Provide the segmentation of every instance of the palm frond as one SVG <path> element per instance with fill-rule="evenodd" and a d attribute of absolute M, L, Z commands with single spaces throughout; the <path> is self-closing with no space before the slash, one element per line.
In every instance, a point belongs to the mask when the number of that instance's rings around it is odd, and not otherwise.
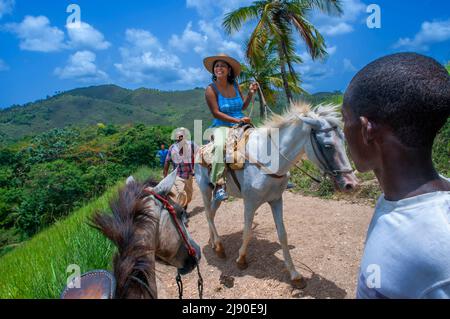
<path fill-rule="evenodd" d="M 258 18 L 259 14 L 259 8 L 256 4 L 251 6 L 243 7 L 226 14 L 225 15 L 222 25 L 224 29 L 227 34 L 231 34 L 241 29 L 242 25 L 246 22 L 250 20 Z"/>
<path fill-rule="evenodd" d="M 342 5 L 342 0 L 292 0 L 287 3 L 287 6 L 289 6 L 290 11 L 294 11 L 294 7 L 301 10 L 304 14 L 304 11 L 317 9 L 322 12 L 329 15 L 335 16 L 339 16 L 343 14 Z"/>
<path fill-rule="evenodd" d="M 295 15 L 291 15 L 290 17 L 293 24 L 301 36 L 304 40 L 306 44 L 307 49 L 309 52 L 313 60 L 320 58 L 324 58 L 327 54 L 325 48 L 325 42 L 322 35 L 320 33 L 309 21 L 302 17 Z"/>

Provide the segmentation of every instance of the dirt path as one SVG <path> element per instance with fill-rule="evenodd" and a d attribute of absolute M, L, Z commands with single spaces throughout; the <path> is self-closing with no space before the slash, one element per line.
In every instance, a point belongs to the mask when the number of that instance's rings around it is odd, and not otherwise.
<path fill-rule="evenodd" d="M 294 289 L 290 286 L 288 273 L 285 269 L 281 250 L 269 205 L 265 204 L 257 211 L 254 227 L 254 236 L 249 246 L 248 257 L 249 267 L 245 270 L 239 270 L 235 263 L 242 240 L 243 218 L 243 207 L 242 200 L 229 201 L 221 205 L 216 217 L 216 225 L 223 241 L 227 255 L 227 260 L 218 259 L 208 244 L 209 232 L 198 187 L 196 188 L 193 200 L 189 209 L 191 216 L 188 230 L 203 250 L 200 267 L 204 282 L 204 299 L 275 298 L 354 298 L 359 264 L 366 232 L 373 211 L 372 207 L 338 201 L 330 201 L 284 192 L 284 219 L 287 230 L 291 254 L 298 271 L 307 278 L 307 287 L 303 290 Z M 178 290 L 175 280 L 176 270 L 170 267 L 158 264 L 157 269 L 160 284 L 159 292 L 160 298 L 178 298 Z M 183 278 L 185 299 L 198 299 L 197 284 L 197 274 L 195 271 Z"/>

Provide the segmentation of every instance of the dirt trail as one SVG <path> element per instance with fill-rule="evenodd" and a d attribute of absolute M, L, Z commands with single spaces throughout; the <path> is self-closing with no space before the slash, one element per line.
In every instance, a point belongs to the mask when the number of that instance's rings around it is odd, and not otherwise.
<path fill-rule="evenodd" d="M 370 206 L 348 203 L 341 201 L 332 201 L 298 195 L 287 191 L 284 195 L 284 217 L 291 254 L 298 271 L 307 278 L 307 287 L 303 290 L 293 289 L 290 284 L 289 275 L 284 266 L 281 248 L 279 244 L 274 223 L 269 205 L 265 204 L 257 212 L 254 222 L 254 235 L 248 249 L 248 257 L 249 267 L 245 270 L 239 270 L 235 263 L 242 240 L 243 218 L 243 202 L 238 199 L 222 204 L 216 216 L 216 225 L 222 238 L 228 259 L 219 259 L 208 244 L 209 232 L 199 190 L 195 188 L 194 198 L 189 208 L 190 215 L 189 232 L 202 249 L 202 257 L 200 267 L 204 283 L 204 299 L 236 298 L 354 298 L 357 280 L 357 274 L 366 232 L 373 210 Z M 160 281 L 159 298 L 178 298 L 178 290 L 175 280 L 176 270 L 171 267 L 157 264 L 157 275 Z M 195 271 L 183 278 L 185 299 L 198 299 L 197 284 L 197 273 Z"/>

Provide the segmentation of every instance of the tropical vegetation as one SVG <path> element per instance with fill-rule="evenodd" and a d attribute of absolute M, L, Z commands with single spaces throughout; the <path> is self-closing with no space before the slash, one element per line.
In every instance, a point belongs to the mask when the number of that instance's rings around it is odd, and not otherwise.
<path fill-rule="evenodd" d="M 256 26 L 252 32 L 246 46 L 246 55 L 252 66 L 260 65 L 262 60 L 269 60 L 271 53 L 266 50 L 268 42 L 273 45 L 278 55 L 278 63 L 285 93 L 288 101 L 294 100 L 289 82 L 292 81 L 295 85 L 300 86 L 300 76 L 295 70 L 295 63 L 303 62 L 295 49 L 295 35 L 300 36 L 313 60 L 326 57 L 326 42 L 316 27 L 308 21 L 309 14 L 314 10 L 333 15 L 340 15 L 342 11 L 341 2 L 337 0 L 262 0 L 253 2 L 250 6 L 239 8 L 225 15 L 223 22 L 224 30 L 229 34 L 240 30 L 244 24 L 250 21 L 256 21 Z"/>
<path fill-rule="evenodd" d="M 154 167 L 158 165 L 156 153 L 162 143 L 169 144 L 172 127 L 149 127 L 141 124 L 124 126 L 106 125 L 100 123 L 95 127 L 55 129 L 31 138 L 27 138 L 5 147 L 0 147 L 0 255 L 11 250 L 19 244 L 81 207 L 88 201 L 101 195 L 118 180 L 127 177 L 139 167 L 144 165 Z"/>

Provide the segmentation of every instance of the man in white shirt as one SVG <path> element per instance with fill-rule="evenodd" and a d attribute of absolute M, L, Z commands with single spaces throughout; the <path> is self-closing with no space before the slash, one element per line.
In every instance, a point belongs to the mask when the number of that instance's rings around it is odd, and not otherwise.
<path fill-rule="evenodd" d="M 175 201 L 186 210 L 192 199 L 193 193 L 194 165 L 195 154 L 198 150 L 198 146 L 192 141 L 188 140 L 189 134 L 187 129 L 183 128 L 178 128 L 175 133 L 176 143 L 170 146 L 165 161 L 164 169 L 163 173 L 165 178 L 168 175 L 170 163 L 172 163 L 175 170 L 177 170 L 177 178 L 171 192 L 175 195 Z"/>
<path fill-rule="evenodd" d="M 450 181 L 436 173 L 432 160 L 432 146 L 436 135 L 446 122 L 450 114 L 450 77 L 445 68 L 433 59 L 415 53 L 400 53 L 381 58 L 369 64 L 354 77 L 345 94 L 343 106 L 344 130 L 351 155 L 359 172 L 374 171 L 384 193 L 378 201 L 368 232 L 358 280 L 357 298 L 450 298 Z"/>

